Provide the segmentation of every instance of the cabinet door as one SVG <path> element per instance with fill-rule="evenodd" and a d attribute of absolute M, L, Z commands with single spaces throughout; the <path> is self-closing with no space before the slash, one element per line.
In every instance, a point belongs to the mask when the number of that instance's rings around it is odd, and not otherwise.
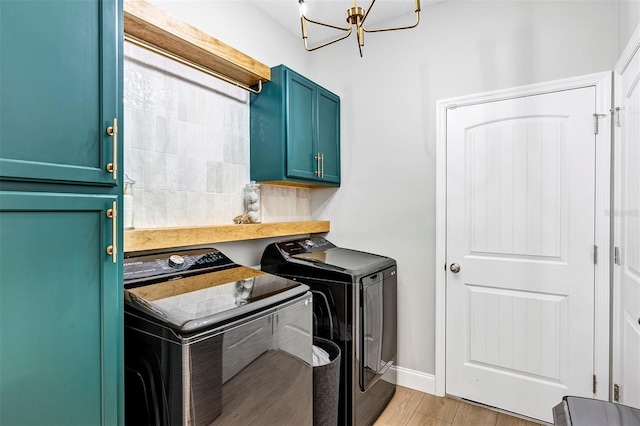
<path fill-rule="evenodd" d="M 105 250 L 112 242 L 112 220 L 106 216 L 106 211 L 118 197 L 105 195 L 0 192 L 0 424 L 79 425 L 118 424 L 117 401 L 119 375 L 122 296 L 117 267 Z"/>
<path fill-rule="evenodd" d="M 321 168 L 321 180 L 329 182 L 336 183 L 340 183 L 340 101 L 337 96 L 318 86 L 317 97 L 317 151 L 322 155 Z"/>
<path fill-rule="evenodd" d="M 114 185 L 113 175 L 106 171 L 106 165 L 114 161 L 113 138 L 105 132 L 117 116 L 117 45 L 120 36 L 116 30 L 117 0 L 17 0 L 13 1 L 0 1 L 0 115 L 0 178 L 7 179 L 78 182 Z"/>
<path fill-rule="evenodd" d="M 286 86 L 287 90 L 286 103 L 287 135 L 286 139 L 287 147 L 287 177 L 317 180 L 318 163 L 315 157 L 317 153 L 314 148 L 316 110 L 315 99 L 316 85 L 307 79 L 287 70 Z"/>

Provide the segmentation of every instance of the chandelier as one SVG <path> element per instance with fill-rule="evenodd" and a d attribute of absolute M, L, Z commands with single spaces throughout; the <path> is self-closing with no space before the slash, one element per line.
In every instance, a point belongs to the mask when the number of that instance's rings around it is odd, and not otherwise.
<path fill-rule="evenodd" d="M 346 20 L 349 25 L 348 27 L 342 27 L 314 20 L 305 16 L 305 5 L 304 0 L 298 0 L 300 7 L 300 13 L 302 37 L 304 42 L 304 46 L 307 51 L 313 51 L 345 39 L 350 36 L 355 25 L 359 52 L 361 57 L 363 56 L 364 36 L 365 32 L 369 33 L 407 29 L 416 28 L 420 21 L 420 0 L 414 0 L 414 9 L 416 16 L 415 24 L 407 26 L 372 29 L 365 28 L 364 24 L 367 17 L 375 4 L 376 0 L 373 0 L 367 11 L 357 5 L 357 0 L 353 0 L 353 7 L 346 10 Z M 316 46 L 308 47 L 307 38 L 308 38 L 306 24 L 308 22 L 314 24 L 339 30 L 347 33 L 334 39 Z"/>

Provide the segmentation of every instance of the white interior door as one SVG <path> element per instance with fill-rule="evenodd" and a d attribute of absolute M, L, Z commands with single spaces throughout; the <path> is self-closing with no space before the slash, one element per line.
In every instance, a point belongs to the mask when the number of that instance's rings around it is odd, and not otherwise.
<path fill-rule="evenodd" d="M 594 362 L 594 270 L 596 154 L 593 116 L 596 103 L 595 87 L 580 88 L 461 107 L 447 111 L 446 232 L 446 393 L 547 421 L 552 421 L 552 408 L 566 395 L 592 397 Z M 450 271 L 452 263 L 460 266 L 459 273 Z"/>
<path fill-rule="evenodd" d="M 620 108 L 619 117 L 614 117 L 616 166 L 615 187 L 615 245 L 618 251 L 617 264 L 614 268 L 613 358 L 613 369 L 614 399 L 624 404 L 640 408 L 640 86 L 640 55 L 636 50 L 640 42 L 639 37 L 634 37 L 636 43 L 630 46 L 635 53 L 626 59 L 616 74 L 616 98 L 615 105 Z"/>

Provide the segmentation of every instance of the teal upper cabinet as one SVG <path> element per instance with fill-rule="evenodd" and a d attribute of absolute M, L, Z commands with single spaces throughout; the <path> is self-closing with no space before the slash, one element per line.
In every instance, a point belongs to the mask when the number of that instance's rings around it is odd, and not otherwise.
<path fill-rule="evenodd" d="M 316 186 L 340 186 L 340 101 L 339 97 L 283 65 L 271 69 L 271 81 L 263 85 L 262 94 L 251 96 L 251 179 L 261 182 L 277 182 L 282 184 Z"/>
<path fill-rule="evenodd" d="M 114 162 L 114 137 L 106 133 L 117 116 L 118 100 L 116 88 L 118 72 L 117 0 L 52 1 L 48 0 L 0 1 L 0 179 L 56 181 L 105 185 L 114 185 L 116 181 L 107 169 L 107 165 Z"/>

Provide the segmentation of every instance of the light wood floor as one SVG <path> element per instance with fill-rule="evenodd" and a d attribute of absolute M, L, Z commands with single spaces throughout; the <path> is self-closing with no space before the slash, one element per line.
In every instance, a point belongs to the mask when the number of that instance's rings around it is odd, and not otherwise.
<path fill-rule="evenodd" d="M 393 426 L 416 425 L 445 426 L 445 425 L 462 426 L 538 426 L 538 424 L 481 407 L 446 397 L 438 397 L 407 388 L 398 386 L 394 396 L 385 410 L 378 419 L 374 426 Z"/>

